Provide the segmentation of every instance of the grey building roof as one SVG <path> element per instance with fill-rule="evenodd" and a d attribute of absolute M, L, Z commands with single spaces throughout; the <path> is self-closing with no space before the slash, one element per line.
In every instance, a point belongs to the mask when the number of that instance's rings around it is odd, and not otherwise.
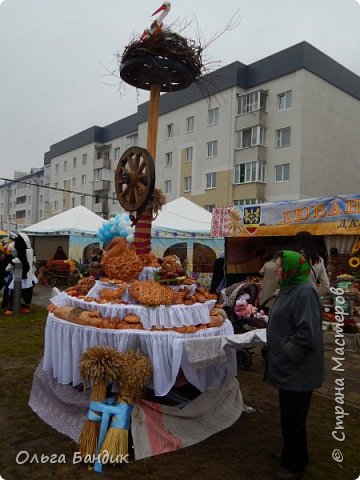
<path fill-rule="evenodd" d="M 248 65 L 236 61 L 202 77 L 187 89 L 162 95 L 160 101 L 160 114 L 164 114 L 235 86 L 245 90 L 252 89 L 267 82 L 304 68 L 360 101 L 360 77 L 317 49 L 307 42 L 302 42 Z M 45 153 L 44 160 L 45 165 L 49 163 L 51 159 L 67 152 L 91 143 L 105 143 L 122 136 L 128 135 L 137 131 L 138 124 L 147 121 L 149 102 L 145 102 L 138 107 L 137 113 L 120 120 L 104 127 L 93 126 L 51 146 L 49 151 Z"/>

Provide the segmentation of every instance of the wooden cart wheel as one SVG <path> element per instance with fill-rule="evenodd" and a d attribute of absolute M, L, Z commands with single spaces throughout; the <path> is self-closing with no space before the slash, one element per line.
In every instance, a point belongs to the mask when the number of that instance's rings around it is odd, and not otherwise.
<path fill-rule="evenodd" d="M 115 174 L 115 187 L 117 198 L 121 206 L 127 211 L 142 211 L 146 206 L 153 193 L 155 182 L 155 166 L 151 155 L 146 149 L 138 147 L 131 147 L 124 152 L 120 159 Z"/>
<path fill-rule="evenodd" d="M 57 279 L 56 276 L 53 272 L 49 271 L 45 272 L 44 271 L 43 281 L 44 285 L 51 287 L 54 287 L 56 284 Z"/>

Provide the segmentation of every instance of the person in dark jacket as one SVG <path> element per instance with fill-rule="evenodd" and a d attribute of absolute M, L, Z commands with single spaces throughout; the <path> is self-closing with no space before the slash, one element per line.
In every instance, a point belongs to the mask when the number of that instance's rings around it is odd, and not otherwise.
<path fill-rule="evenodd" d="M 267 332 L 268 353 L 265 380 L 272 385 L 279 389 L 281 428 L 283 439 L 283 447 L 280 459 L 282 468 L 277 472 L 277 477 L 281 479 L 296 479 L 301 477 L 308 461 L 306 421 L 313 390 L 319 388 L 324 378 L 324 356 L 322 326 L 322 307 L 316 290 L 308 281 L 310 270 L 310 265 L 300 253 L 284 250 L 276 261 L 276 274 L 281 287 L 270 313 Z"/>

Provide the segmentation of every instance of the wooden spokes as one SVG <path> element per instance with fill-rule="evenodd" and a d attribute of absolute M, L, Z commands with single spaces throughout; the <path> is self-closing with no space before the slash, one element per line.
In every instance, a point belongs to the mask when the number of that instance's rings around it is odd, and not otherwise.
<path fill-rule="evenodd" d="M 131 147 L 124 152 L 120 159 L 115 174 L 115 189 L 118 201 L 124 209 L 131 212 L 144 210 L 153 193 L 155 182 L 155 166 L 151 155 L 146 149 L 138 147 Z"/>

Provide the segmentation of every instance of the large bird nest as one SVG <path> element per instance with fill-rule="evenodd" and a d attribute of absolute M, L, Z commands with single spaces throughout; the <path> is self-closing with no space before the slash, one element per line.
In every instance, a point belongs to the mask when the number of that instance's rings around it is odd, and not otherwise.
<path fill-rule="evenodd" d="M 167 59 L 173 59 L 181 62 L 187 66 L 192 72 L 194 81 L 201 76 L 203 67 L 202 58 L 202 53 L 203 49 L 200 45 L 196 45 L 195 41 L 186 38 L 172 31 L 166 30 L 155 35 L 149 36 L 145 41 L 136 40 L 126 47 L 122 56 L 122 62 L 132 59 L 136 57 L 149 56 L 157 57 Z"/>
<path fill-rule="evenodd" d="M 202 51 L 204 50 L 192 40 L 190 40 L 170 30 L 166 30 L 157 34 L 153 35 L 142 41 L 136 40 L 126 47 L 121 58 L 120 71 L 120 76 L 125 82 L 142 89 L 150 89 L 151 84 L 157 84 L 161 86 L 161 91 L 176 91 L 187 87 L 201 76 L 203 72 Z"/>

